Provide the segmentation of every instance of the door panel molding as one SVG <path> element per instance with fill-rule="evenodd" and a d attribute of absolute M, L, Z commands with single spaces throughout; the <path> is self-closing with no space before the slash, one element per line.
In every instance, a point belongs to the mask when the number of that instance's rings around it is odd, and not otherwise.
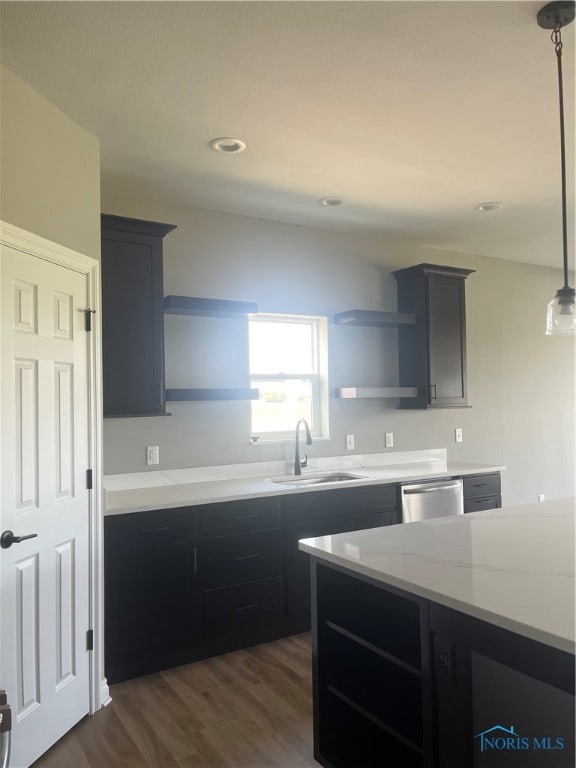
<path fill-rule="evenodd" d="M 93 469 L 93 489 L 89 492 L 90 586 L 90 627 L 94 632 L 94 649 L 90 656 L 90 692 L 89 711 L 93 713 L 110 702 L 109 688 L 104 674 L 103 609 L 103 564 L 102 469 L 101 308 L 100 264 L 97 260 L 4 221 L 0 220 L 0 244 L 85 275 L 87 280 L 88 307 L 72 307 L 64 292 L 55 292 L 53 299 L 57 313 L 53 329 L 54 343 L 59 343 L 59 339 L 68 338 L 72 330 L 72 313 L 89 308 L 96 311 L 92 325 L 92 331 L 88 333 L 88 355 L 87 388 L 89 419 L 88 468 L 77 468 L 73 475 L 77 477 L 87 469 Z M 26 334 L 38 333 L 37 289 L 32 282 L 22 281 L 17 289 L 21 292 L 19 299 L 19 314 L 13 318 L 18 330 Z M 68 567 L 62 560 L 62 574 Z M 69 458 L 64 451 L 60 460 Z M 63 356 L 62 363 L 68 362 Z M 66 665 L 62 662 L 63 671 Z"/>
<path fill-rule="evenodd" d="M 16 720 L 21 721 L 40 705 L 40 682 L 38 665 L 39 649 L 39 579 L 38 555 L 31 556 L 15 563 L 16 575 L 15 583 L 16 599 L 16 647 L 17 687 Z"/>

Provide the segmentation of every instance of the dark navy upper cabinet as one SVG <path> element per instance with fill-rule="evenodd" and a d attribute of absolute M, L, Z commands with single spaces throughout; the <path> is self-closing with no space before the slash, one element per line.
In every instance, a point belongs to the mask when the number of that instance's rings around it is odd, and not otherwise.
<path fill-rule="evenodd" d="M 165 413 L 164 368 L 163 237 L 176 227 L 170 225 L 103 214 L 101 218 L 102 230 L 101 268 L 102 272 L 103 381 L 104 399 L 104 416 L 140 416 L 161 415 Z"/>
<path fill-rule="evenodd" d="M 399 382 L 401 387 L 417 387 L 417 397 L 400 398 L 400 407 L 416 409 L 440 407 L 468 406 L 466 356 L 465 278 L 474 270 L 455 268 L 429 264 L 421 264 L 394 272 L 398 287 L 398 312 L 416 314 L 416 324 L 399 326 Z"/>

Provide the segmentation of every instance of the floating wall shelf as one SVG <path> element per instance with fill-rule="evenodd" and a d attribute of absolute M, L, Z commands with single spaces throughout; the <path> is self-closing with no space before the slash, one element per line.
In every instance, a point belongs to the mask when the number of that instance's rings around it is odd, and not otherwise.
<path fill-rule="evenodd" d="M 334 324 L 353 326 L 382 327 L 396 327 L 402 325 L 414 325 L 417 317 L 413 314 L 407 314 L 366 310 L 351 310 L 334 315 Z"/>
<path fill-rule="evenodd" d="M 255 302 L 236 301 L 172 295 L 164 296 L 164 314 L 234 319 L 235 318 L 243 318 L 258 311 L 258 306 Z M 215 401 L 256 400 L 259 396 L 259 390 L 248 388 L 174 388 L 165 390 L 165 401 Z"/>
<path fill-rule="evenodd" d="M 258 309 L 257 304 L 253 302 L 235 301 L 182 296 L 171 295 L 164 297 L 164 314 L 232 318 L 238 318 L 250 314 L 257 313 Z"/>
<path fill-rule="evenodd" d="M 166 401 L 213 401 L 236 400 L 253 400 L 259 398 L 259 389 L 243 388 L 196 388 L 192 389 L 168 389 L 164 392 Z"/>
<path fill-rule="evenodd" d="M 336 389 L 336 397 L 340 399 L 357 399 L 380 398 L 396 398 L 405 397 L 403 398 L 417 397 L 418 391 L 416 387 L 349 387 L 347 388 L 340 388 Z"/>

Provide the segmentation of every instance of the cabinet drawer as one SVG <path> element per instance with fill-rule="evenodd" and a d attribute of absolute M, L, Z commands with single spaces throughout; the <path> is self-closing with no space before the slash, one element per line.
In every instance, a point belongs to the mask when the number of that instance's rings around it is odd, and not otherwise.
<path fill-rule="evenodd" d="M 499 495 L 501 491 L 500 473 L 487 474 L 465 477 L 463 479 L 463 490 L 465 499 L 480 497 L 485 497 L 493 495 Z"/>
<path fill-rule="evenodd" d="M 464 512 L 466 513 L 498 508 L 501 508 L 501 498 L 498 494 L 493 496 L 484 496 L 480 498 L 466 499 L 464 502 Z"/>
<path fill-rule="evenodd" d="M 294 519 L 308 518 L 312 515 L 340 516 L 349 517 L 364 511 L 374 512 L 380 510 L 395 509 L 397 505 L 397 485 L 392 485 L 349 488 L 340 488 L 328 491 L 310 492 L 286 497 L 286 509 L 288 525 Z"/>
<path fill-rule="evenodd" d="M 236 584 L 279 575 L 281 563 L 280 531 L 261 531 L 255 533 L 251 533 L 208 540 L 204 543 L 203 552 L 205 567 L 205 582 L 207 587 L 216 587 Z"/>
<path fill-rule="evenodd" d="M 351 520 L 347 521 L 346 530 L 349 531 L 363 530 L 395 524 L 399 522 L 399 516 L 397 510 L 390 510 L 382 512 L 368 512 L 354 516 Z"/>
<path fill-rule="evenodd" d="M 104 519 L 104 531 L 105 549 L 109 552 L 130 552 L 138 550 L 161 547 L 193 540 L 195 535 L 195 524 L 196 520 L 194 508 L 184 507 L 185 508 L 146 511 L 114 516 L 109 516 Z"/>
<path fill-rule="evenodd" d="M 203 509 L 203 534 L 207 537 L 225 536 L 231 534 L 274 529 L 278 528 L 280 523 L 280 500 L 276 499 L 252 499 L 223 503 L 212 504 Z"/>
<path fill-rule="evenodd" d="M 252 629 L 257 625 L 264 623 L 271 623 L 280 619 L 283 613 L 283 599 L 281 579 L 279 577 L 235 586 L 205 591 L 205 609 L 206 629 L 208 635 L 226 633 L 236 634 Z"/>

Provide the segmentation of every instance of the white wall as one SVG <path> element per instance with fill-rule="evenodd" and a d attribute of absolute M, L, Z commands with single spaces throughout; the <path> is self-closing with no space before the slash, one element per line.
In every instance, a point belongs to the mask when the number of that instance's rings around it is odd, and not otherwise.
<path fill-rule="evenodd" d="M 0 218 L 31 232 L 95 258 L 100 258 L 100 146 L 98 140 L 10 71 L 2 66 L 0 77 L 0 161 L 2 170 L 0 192 Z"/>
<path fill-rule="evenodd" d="M 463 266 L 477 271 L 467 279 L 468 365 L 471 408 L 430 411 L 399 411 L 388 401 L 331 401 L 331 440 L 316 442 L 309 451 L 311 457 L 344 454 L 344 434 L 356 434 L 356 453 L 383 451 L 385 431 L 394 431 L 397 450 L 448 446 L 450 458 L 508 465 L 503 477 L 504 502 L 510 504 L 536 500 L 538 492 L 553 498 L 574 494 L 574 344 L 570 338 L 544 337 L 545 306 L 560 284 L 560 273 L 556 270 L 480 257 L 421 249 L 410 251 L 376 237 L 361 237 L 142 200 L 129 200 L 105 193 L 102 211 L 177 224 L 178 228 L 165 239 L 165 293 L 217 298 L 258 301 L 260 311 L 329 315 L 355 308 L 394 310 L 396 291 L 392 270 L 423 261 Z M 290 457 L 292 444 L 249 446 L 250 404 L 246 402 L 221 403 L 170 403 L 172 417 L 105 420 L 105 472 L 143 471 L 145 444 L 159 444 L 162 468 L 259 461 Z M 202 373 L 210 369 L 214 387 L 247 384 L 245 361 L 246 333 L 241 321 L 213 321 L 179 317 L 167 319 L 167 386 L 211 386 Z M 396 330 L 330 326 L 331 387 L 396 383 Z M 453 441 L 454 427 L 464 428 L 464 442 L 457 446 Z M 202 345 L 193 344 L 200 329 L 204 337 Z"/>

